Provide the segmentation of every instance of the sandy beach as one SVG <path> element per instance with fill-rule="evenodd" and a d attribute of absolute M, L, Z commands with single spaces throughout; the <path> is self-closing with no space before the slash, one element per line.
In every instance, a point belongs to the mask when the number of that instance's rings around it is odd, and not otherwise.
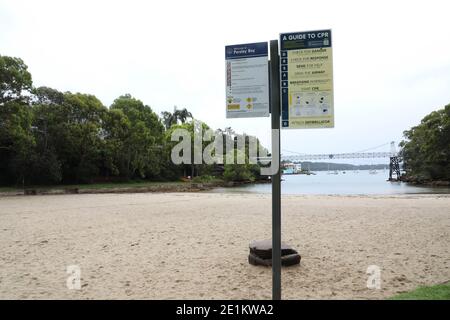
<path fill-rule="evenodd" d="M 250 266 L 247 261 L 248 245 L 251 240 L 271 238 L 271 195 L 194 193 L 91 194 L 0 197 L 0 299 L 271 299 L 271 268 Z M 283 299 L 380 299 L 424 285 L 438 284 L 450 280 L 450 195 L 403 195 L 399 196 L 283 196 L 282 205 L 283 240 L 298 250 L 302 257 L 301 265 L 282 269 Z M 81 268 L 81 290 L 69 290 L 66 285 L 67 269 L 72 264 Z M 367 289 L 368 265 L 378 265 L 381 270 L 381 289 Z"/>

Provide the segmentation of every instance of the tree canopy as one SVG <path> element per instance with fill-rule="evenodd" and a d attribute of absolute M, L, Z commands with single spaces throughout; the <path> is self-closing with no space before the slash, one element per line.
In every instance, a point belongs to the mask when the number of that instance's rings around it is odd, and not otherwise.
<path fill-rule="evenodd" d="M 163 112 L 160 117 L 147 105 L 128 94 L 120 95 L 108 108 L 94 95 L 81 93 L 63 92 L 47 87 L 33 87 L 32 78 L 25 63 L 19 58 L 0 56 L 0 185 L 16 185 L 89 183 L 99 181 L 124 181 L 136 179 L 165 180 L 178 179 L 182 176 L 210 175 L 215 167 L 209 164 L 176 165 L 171 162 L 171 149 L 174 144 L 169 138 L 174 129 L 182 128 L 193 134 L 195 128 L 192 114 L 185 108 L 179 109 L 175 107 L 173 112 Z M 238 180 L 254 178 L 256 173 L 248 171 L 248 167 L 242 167 L 243 173 L 233 174 Z M 236 135 L 230 128 L 222 132 L 227 136 Z M 226 178 L 233 179 L 233 175 L 227 173 Z M 210 129 L 205 123 L 202 130 Z M 223 171 L 215 171 L 222 175 Z"/>
<path fill-rule="evenodd" d="M 26 96 L 23 94 L 31 90 L 32 86 L 32 76 L 28 71 L 26 66 L 22 59 L 0 55 L 0 105 L 10 101 L 17 100 L 23 100 Z"/>
<path fill-rule="evenodd" d="M 419 180 L 439 180 L 450 181 L 450 103 L 442 109 L 432 112 L 423 118 L 420 124 L 404 132 L 405 139 L 399 144 L 402 148 L 401 154 L 404 160 L 404 167 L 408 176 L 413 177 Z"/>
<path fill-rule="evenodd" d="M 180 110 L 175 107 L 174 108 L 174 112 L 172 113 L 167 111 L 161 112 L 162 120 L 166 128 L 167 129 L 168 129 L 173 125 L 177 125 L 179 120 L 183 125 L 187 120 L 188 118 L 193 119 L 193 116 L 191 112 L 190 112 L 185 108 L 184 108 Z"/>

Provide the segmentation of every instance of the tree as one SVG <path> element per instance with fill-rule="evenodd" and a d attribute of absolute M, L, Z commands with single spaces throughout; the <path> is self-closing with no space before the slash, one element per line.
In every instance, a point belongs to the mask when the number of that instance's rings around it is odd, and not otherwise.
<path fill-rule="evenodd" d="M 180 120 L 181 123 L 184 124 L 188 118 L 192 119 L 193 117 L 191 112 L 190 112 L 185 108 L 184 108 L 180 110 L 176 109 L 174 112 L 174 116 L 176 120 Z"/>
<path fill-rule="evenodd" d="M 106 176 L 121 176 L 127 179 L 129 178 L 129 164 L 127 160 L 128 158 L 126 154 L 127 147 L 126 144 L 131 128 L 131 123 L 121 109 L 110 109 L 106 116 L 105 122 L 103 128 L 104 129 L 105 141 L 104 166 L 106 170 Z"/>
<path fill-rule="evenodd" d="M 107 144 L 109 153 L 115 155 L 113 161 L 121 174 L 129 178 L 139 177 L 140 178 L 155 178 L 159 176 L 161 171 L 161 160 L 160 151 L 162 147 L 164 127 L 158 117 L 149 106 L 145 105 L 140 101 L 127 94 L 116 99 L 110 108 L 109 124 L 106 131 L 105 140 Z"/>
<path fill-rule="evenodd" d="M 60 145 L 64 145 L 66 141 L 61 141 L 61 126 L 66 120 L 63 107 L 64 98 L 64 94 L 54 89 L 46 87 L 40 87 L 33 90 L 32 105 L 33 120 L 31 129 L 36 142 L 33 152 L 33 160 L 30 168 L 31 172 L 30 182 L 34 184 L 52 184 L 61 182 L 63 178 L 62 165 L 60 158 L 58 141 Z"/>
<path fill-rule="evenodd" d="M 210 166 L 205 164 L 194 164 L 194 156 L 195 152 L 203 152 L 204 149 L 210 142 L 203 139 L 202 140 L 201 150 L 196 149 L 197 147 L 194 141 L 195 135 L 200 136 L 200 128 L 203 134 L 208 130 L 210 130 L 210 128 L 206 123 L 200 122 L 191 121 L 183 124 L 178 124 L 171 126 L 169 130 L 166 131 L 166 142 L 171 148 L 178 143 L 176 142 L 172 142 L 171 138 L 173 131 L 179 129 L 185 130 L 190 134 L 191 155 L 190 164 L 183 164 L 183 168 L 184 176 L 188 176 L 188 169 L 190 166 L 190 176 L 193 177 L 200 174 L 209 172 Z"/>
<path fill-rule="evenodd" d="M 8 101 L 0 107 L 0 184 L 25 184 L 31 159 L 31 152 L 35 143 L 34 138 L 31 132 L 32 113 L 28 105 L 26 105 L 19 101 Z"/>
<path fill-rule="evenodd" d="M 104 142 L 101 136 L 103 132 L 102 127 L 107 110 L 105 106 L 93 95 L 66 92 L 64 95 L 64 101 L 61 107 L 61 121 L 56 127 L 58 132 L 56 138 L 57 142 L 58 156 L 62 163 L 63 179 L 64 182 L 92 182 L 99 173 L 99 170 Z"/>
<path fill-rule="evenodd" d="M 253 165 L 248 164 L 248 156 L 240 154 L 244 151 L 238 150 L 233 150 L 234 156 L 234 163 L 226 163 L 224 167 L 224 174 L 223 172 L 224 179 L 231 181 L 251 181 L 255 180 L 255 176 L 253 174 L 252 169 Z M 237 157 L 240 155 L 245 157 L 245 164 L 237 164 Z"/>
<path fill-rule="evenodd" d="M 421 180 L 450 180 L 450 103 L 442 109 L 431 113 L 423 118 L 420 124 L 404 132 L 405 139 L 399 144 L 402 148 L 401 153 L 403 157 L 405 168 L 408 176 L 415 177 Z"/>
<path fill-rule="evenodd" d="M 64 94 L 61 92 L 55 89 L 43 86 L 39 87 L 32 90 L 33 96 L 32 98 L 33 104 L 38 105 L 46 105 L 53 106 L 62 105 L 64 101 Z"/>
<path fill-rule="evenodd" d="M 25 93 L 30 91 L 32 87 L 32 77 L 28 70 L 27 66 L 22 59 L 13 57 L 3 56 L 0 55 L 0 106 L 11 101 L 24 101 L 26 98 Z"/>
<path fill-rule="evenodd" d="M 19 183 L 24 184 L 30 162 L 30 151 L 33 147 L 34 143 L 34 139 L 31 130 L 32 113 L 28 104 L 28 94 L 32 86 L 32 79 L 31 74 L 27 71 L 27 67 L 22 59 L 4 56 L 0 56 L 0 183 L 4 184 L 13 183 Z"/>
<path fill-rule="evenodd" d="M 162 112 L 161 114 L 166 130 L 170 129 L 171 126 L 174 125 L 178 124 L 178 119 L 182 124 L 186 123 L 187 119 L 193 119 L 192 113 L 190 112 L 185 108 L 178 110 L 175 105 L 173 113 L 166 111 Z"/>
<path fill-rule="evenodd" d="M 206 164 L 194 164 L 194 151 L 203 152 L 210 141 L 203 140 L 200 151 L 194 142 L 194 136 L 199 135 L 201 127 L 203 134 L 210 128 L 202 122 L 202 127 L 196 126 L 191 113 L 185 108 L 178 110 L 175 106 L 173 113 L 163 111 L 161 120 L 149 106 L 127 94 L 116 99 L 108 110 L 95 96 L 81 93 L 62 92 L 48 87 L 33 88 L 32 78 L 25 63 L 19 58 L 0 56 L 0 184 L 23 184 L 88 183 L 100 178 L 138 179 L 177 179 L 184 170 L 185 176 L 189 171 L 192 176 L 211 173 L 212 165 Z M 192 158 L 190 164 L 178 166 L 171 162 L 171 153 L 174 142 L 170 141 L 171 132 L 181 127 L 191 133 Z M 238 168 L 227 168 L 226 177 L 230 179 L 247 180 L 256 175 L 258 167 L 254 165 Z M 230 128 L 218 132 L 234 145 L 234 139 L 239 136 Z M 248 153 L 248 142 L 244 147 Z M 225 147 L 222 154 L 227 153 Z M 215 153 L 215 149 L 207 150 Z"/>
<path fill-rule="evenodd" d="M 161 114 L 162 118 L 162 120 L 167 131 L 171 126 L 175 124 L 177 124 L 177 120 L 174 114 L 171 113 L 167 111 L 163 111 Z"/>

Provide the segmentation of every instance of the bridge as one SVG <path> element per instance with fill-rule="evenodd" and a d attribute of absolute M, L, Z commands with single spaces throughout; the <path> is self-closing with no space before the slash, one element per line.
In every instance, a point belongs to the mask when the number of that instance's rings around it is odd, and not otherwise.
<path fill-rule="evenodd" d="M 295 162 L 311 160 L 324 160 L 347 159 L 359 159 L 366 158 L 364 159 L 379 158 L 390 158 L 390 165 L 389 180 L 393 181 L 399 179 L 400 175 L 400 169 L 399 165 L 400 159 L 396 151 L 395 143 L 393 140 L 390 144 L 390 152 L 366 152 L 368 151 L 382 147 L 387 145 L 390 143 L 387 143 L 364 150 L 357 152 L 346 153 L 324 154 L 304 154 L 293 151 L 285 150 L 281 150 L 289 153 L 295 153 L 295 155 L 289 155 L 281 154 L 281 160 L 284 161 Z M 396 179 L 393 179 L 393 174 L 396 174 Z"/>
<path fill-rule="evenodd" d="M 286 150 L 281 150 L 284 152 L 293 153 L 296 155 L 287 155 L 282 152 L 281 159 L 285 161 L 292 161 L 321 160 L 344 159 L 369 158 L 385 158 L 396 157 L 397 155 L 396 149 L 394 140 L 390 144 L 390 152 L 366 152 L 368 151 L 382 147 L 387 145 L 390 143 L 387 143 L 364 150 L 356 152 L 346 153 L 322 154 L 307 154 L 299 153 L 294 151 Z"/>
<path fill-rule="evenodd" d="M 368 153 L 351 153 L 329 154 L 312 154 L 286 155 L 282 154 L 280 159 L 287 161 L 292 161 L 292 162 L 296 161 L 317 160 L 345 159 L 368 158 L 389 158 L 397 155 L 395 153 L 387 152 L 370 152 Z"/>

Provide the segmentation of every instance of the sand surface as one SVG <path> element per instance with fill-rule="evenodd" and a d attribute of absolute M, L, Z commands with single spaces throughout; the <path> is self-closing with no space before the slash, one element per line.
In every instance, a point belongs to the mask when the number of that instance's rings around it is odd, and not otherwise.
<path fill-rule="evenodd" d="M 238 194 L 185 193 L 154 194 L 103 194 L 0 197 L 0 299 L 196 299 L 269 299 L 271 295 L 271 268 L 250 266 L 247 261 L 248 245 L 251 240 L 271 238 L 271 195 Z M 283 240 L 299 251 L 302 257 L 301 265 L 282 269 L 283 299 L 342 299 L 380 299 L 424 285 L 436 284 L 450 280 L 450 197 L 434 195 L 410 195 L 403 196 L 283 196 L 282 203 Z M 78 265 L 81 270 L 81 290 L 69 290 L 66 285 L 68 265 Z M 368 265 L 378 265 L 381 270 L 381 289 L 367 289 Z"/>

